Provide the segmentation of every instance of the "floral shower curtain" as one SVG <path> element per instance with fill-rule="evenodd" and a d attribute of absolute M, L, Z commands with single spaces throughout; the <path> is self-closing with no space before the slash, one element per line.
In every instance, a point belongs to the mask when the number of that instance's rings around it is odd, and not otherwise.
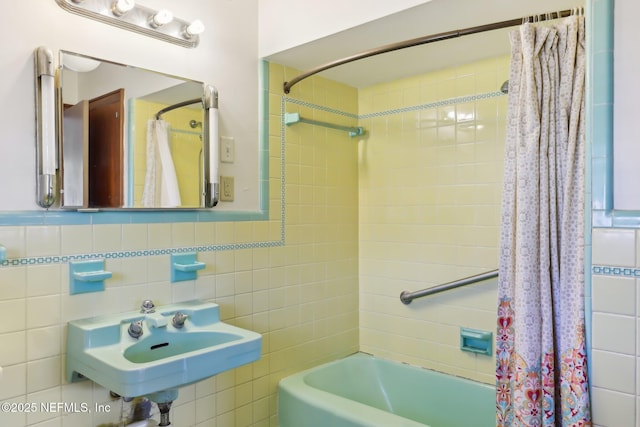
<path fill-rule="evenodd" d="M 510 34 L 512 50 L 509 90 L 498 295 L 497 356 L 497 425 L 506 427 L 523 426 L 591 426 L 586 359 L 584 308 L 584 233 L 585 228 L 584 171 L 584 87 L 585 81 L 584 16 L 569 16 L 550 25 L 526 23 Z"/>

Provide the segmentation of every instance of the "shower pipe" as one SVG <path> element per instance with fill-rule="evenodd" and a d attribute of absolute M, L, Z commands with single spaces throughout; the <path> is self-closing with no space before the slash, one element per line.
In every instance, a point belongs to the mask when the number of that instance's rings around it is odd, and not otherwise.
<path fill-rule="evenodd" d="M 498 269 L 490 271 L 443 284 L 429 288 L 414 292 L 404 291 L 400 294 L 400 298 L 401 302 L 408 305 L 415 299 L 435 294 L 472 284 L 493 278 L 498 277 Z"/>
<path fill-rule="evenodd" d="M 296 84 L 310 76 L 334 67 L 366 58 L 377 55 L 407 48 L 478 33 L 520 25 L 525 22 L 540 22 L 569 16 L 576 13 L 576 10 L 565 10 L 557 12 L 553 12 L 508 20 L 484 25 L 424 36 L 400 42 L 389 44 L 324 64 L 304 72 L 283 84 L 284 93 L 289 94 L 292 87 Z"/>
<path fill-rule="evenodd" d="M 164 108 L 158 111 L 155 116 L 156 120 L 160 120 L 162 115 L 163 114 L 172 110 L 197 103 L 202 102 L 202 98 L 198 98 L 190 100 L 189 100 L 174 104 Z"/>

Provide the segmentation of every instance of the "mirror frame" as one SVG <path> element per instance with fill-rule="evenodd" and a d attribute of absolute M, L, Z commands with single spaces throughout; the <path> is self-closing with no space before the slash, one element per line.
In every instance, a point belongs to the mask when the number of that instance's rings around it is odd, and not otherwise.
<path fill-rule="evenodd" d="M 218 92 L 216 88 L 203 82 L 203 93 L 201 99 L 204 114 L 203 125 L 203 175 L 199 182 L 201 206 L 195 207 L 135 207 L 131 206 L 113 207 L 92 207 L 64 206 L 61 202 L 62 181 L 58 176 L 65 171 L 61 156 L 64 140 L 62 86 L 63 55 L 70 55 L 133 69 L 184 80 L 180 78 L 157 72 L 63 50 L 59 51 L 59 67 L 53 67 L 53 53 L 45 47 L 38 47 L 35 52 L 36 86 L 37 156 L 36 168 L 37 180 L 36 200 L 40 206 L 47 209 L 53 206 L 62 210 L 94 211 L 117 210 L 187 210 L 210 209 L 216 206 L 219 200 L 219 123 Z M 55 114 L 51 111 L 52 99 L 51 86 L 44 84 L 55 74 L 56 81 L 55 94 L 57 100 L 55 104 Z M 55 166 L 46 166 L 54 160 Z M 51 133 L 46 131 L 52 129 Z"/>

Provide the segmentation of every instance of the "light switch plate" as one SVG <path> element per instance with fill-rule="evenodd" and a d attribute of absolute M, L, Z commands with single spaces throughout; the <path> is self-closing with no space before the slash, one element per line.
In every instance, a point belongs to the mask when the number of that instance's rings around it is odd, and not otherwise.
<path fill-rule="evenodd" d="M 235 159 L 235 138 L 226 136 L 220 136 L 220 161 L 224 163 L 234 163 Z"/>

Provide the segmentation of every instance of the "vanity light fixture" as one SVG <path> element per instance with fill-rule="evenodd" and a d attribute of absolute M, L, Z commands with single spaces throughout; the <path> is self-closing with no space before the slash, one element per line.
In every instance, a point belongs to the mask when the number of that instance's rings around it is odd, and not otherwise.
<path fill-rule="evenodd" d="M 105 23 L 179 45 L 184 47 L 193 48 L 199 44 L 199 36 L 204 30 L 204 25 L 198 20 L 191 22 L 176 18 L 171 12 L 165 9 L 155 10 L 138 4 L 133 0 L 55 0 L 59 6 L 70 12 Z"/>
<path fill-rule="evenodd" d="M 35 93 L 36 97 L 35 102 L 37 118 L 36 133 L 36 174 L 37 202 L 41 207 L 48 208 L 54 204 L 56 196 L 57 133 L 56 127 L 55 75 L 52 50 L 42 47 L 38 47 L 34 54 L 35 61 L 36 83 Z"/>

